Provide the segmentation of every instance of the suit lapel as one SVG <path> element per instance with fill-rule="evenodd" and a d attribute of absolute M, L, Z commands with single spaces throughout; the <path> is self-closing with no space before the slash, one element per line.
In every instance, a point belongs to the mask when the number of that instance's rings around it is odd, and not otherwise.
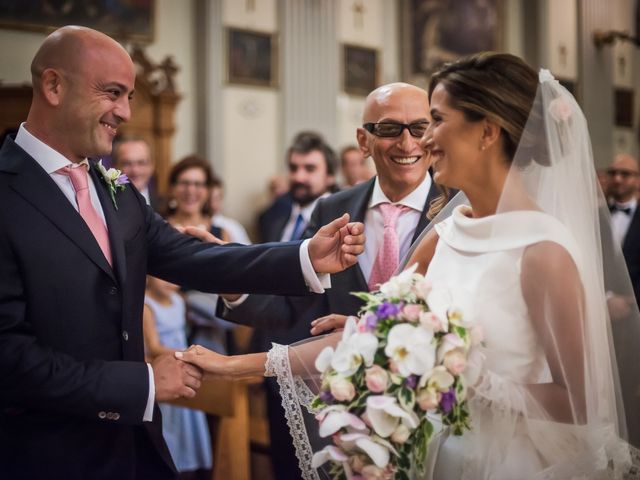
<path fill-rule="evenodd" d="M 36 161 L 10 139 L 8 138 L 2 151 L 2 170 L 17 174 L 9 185 L 22 197 L 44 215 L 103 271 L 115 280 L 113 272 L 102 252 L 95 238 L 77 210 L 74 209 L 60 189 L 47 173 L 42 169 Z"/>
<path fill-rule="evenodd" d="M 375 177 L 373 177 L 362 188 L 352 187 L 358 189 L 355 195 L 347 204 L 345 209 L 350 215 L 351 221 L 360 222 L 364 222 L 369 202 L 372 194 L 375 181 Z M 356 291 L 368 291 L 368 285 L 358 261 L 351 270 L 353 271 L 353 284 L 357 285 Z"/>
<path fill-rule="evenodd" d="M 109 237 L 114 268 L 120 285 L 124 285 L 126 277 L 124 242 L 117 214 L 106 185 L 102 177 L 98 172 L 94 162 L 90 162 L 91 166 L 89 173 L 93 180 L 105 217 L 108 228 Z M 118 198 L 118 194 L 116 192 L 116 202 Z"/>

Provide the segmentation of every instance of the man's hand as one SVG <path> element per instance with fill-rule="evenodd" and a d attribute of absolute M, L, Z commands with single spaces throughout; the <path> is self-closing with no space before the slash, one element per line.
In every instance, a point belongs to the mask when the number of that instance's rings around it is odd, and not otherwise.
<path fill-rule="evenodd" d="M 349 223 L 349 214 L 344 214 L 343 216 L 320 228 L 310 240 L 308 247 L 310 259 L 314 270 L 318 273 L 334 273 L 339 272 L 357 263 L 357 256 L 363 252 L 365 239 L 364 232 L 364 225 L 359 222 Z"/>
<path fill-rule="evenodd" d="M 164 402 L 174 400 L 181 397 L 190 398 L 195 397 L 197 388 L 200 388 L 203 375 L 201 370 L 196 366 L 177 360 L 172 352 L 158 356 L 152 363 L 156 393 L 155 398 L 157 402 Z"/>
<path fill-rule="evenodd" d="M 214 243 L 222 245 L 229 243 L 220 239 L 205 229 L 191 226 L 185 227 L 179 226 L 174 227 L 181 233 L 195 237 L 206 243 Z"/>
<path fill-rule="evenodd" d="M 310 331 L 313 336 L 318 335 L 324 333 L 328 333 L 332 331 L 341 331 L 344 327 L 345 324 L 348 317 L 344 315 L 336 314 L 331 314 L 326 316 L 318 318 L 312 321 L 311 324 L 312 327 Z"/>

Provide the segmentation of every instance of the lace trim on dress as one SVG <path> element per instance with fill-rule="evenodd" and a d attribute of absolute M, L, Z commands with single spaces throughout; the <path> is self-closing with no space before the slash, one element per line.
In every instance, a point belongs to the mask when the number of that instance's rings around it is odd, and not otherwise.
<path fill-rule="evenodd" d="M 265 377 L 276 377 L 279 387 L 282 405 L 285 412 L 285 416 L 293 442 L 303 480 L 321 480 L 316 470 L 312 468 L 312 462 L 313 452 L 307 436 L 302 411 L 297 391 L 305 391 L 299 387 L 299 383 L 313 396 L 302 380 L 298 377 L 294 378 L 292 374 L 289 359 L 288 347 L 274 343 L 268 353 L 265 368 Z M 305 400 L 307 405 L 311 404 Z"/>

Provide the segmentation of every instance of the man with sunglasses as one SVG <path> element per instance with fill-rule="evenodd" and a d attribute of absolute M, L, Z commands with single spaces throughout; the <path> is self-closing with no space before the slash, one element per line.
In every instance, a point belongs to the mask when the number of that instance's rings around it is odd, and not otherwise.
<path fill-rule="evenodd" d="M 356 315 L 363 303 L 349 292 L 374 289 L 389 278 L 412 242 L 429 222 L 426 215 L 431 200 L 440 195 L 428 172 L 429 160 L 419 143 L 429 123 L 429 106 L 427 92 L 417 87 L 403 83 L 395 83 L 378 87 L 366 99 L 363 116 L 363 126 L 357 130 L 358 145 L 365 157 L 372 157 L 377 170 L 377 177 L 318 201 L 303 237 L 312 236 L 327 219 L 349 211 L 353 220 L 364 222 L 366 239 L 365 251 L 354 266 L 332 277 L 333 288 L 315 298 L 252 295 L 227 305 L 218 312 L 228 320 L 257 327 L 287 329 L 281 333 L 287 344 L 307 338 L 313 321 L 321 317 L 338 322 L 347 315 Z M 278 415 L 270 415 L 272 458 L 277 478 L 297 479 L 301 477 L 275 381 L 268 385 L 278 403 L 270 406 Z M 275 331 L 271 337 L 279 343 Z"/>

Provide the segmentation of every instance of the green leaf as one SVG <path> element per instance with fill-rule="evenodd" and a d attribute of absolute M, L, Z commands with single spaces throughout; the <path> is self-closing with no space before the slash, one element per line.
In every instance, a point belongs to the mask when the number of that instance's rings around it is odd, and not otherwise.
<path fill-rule="evenodd" d="M 405 410 L 409 412 L 413 410 L 415 403 L 416 398 L 415 393 L 413 390 L 406 387 L 402 387 L 398 393 L 398 399 L 400 404 Z"/>

